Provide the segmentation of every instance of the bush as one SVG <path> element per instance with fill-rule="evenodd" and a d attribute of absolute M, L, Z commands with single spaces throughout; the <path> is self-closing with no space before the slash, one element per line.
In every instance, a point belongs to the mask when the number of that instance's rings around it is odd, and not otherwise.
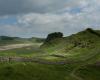
<path fill-rule="evenodd" d="M 56 32 L 48 34 L 47 39 L 44 41 L 48 42 L 54 39 L 58 38 L 62 38 L 63 37 L 63 33 L 59 32 Z"/>

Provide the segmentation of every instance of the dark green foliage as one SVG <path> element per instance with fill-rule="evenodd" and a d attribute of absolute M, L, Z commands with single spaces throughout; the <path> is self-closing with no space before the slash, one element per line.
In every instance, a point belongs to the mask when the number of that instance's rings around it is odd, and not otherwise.
<path fill-rule="evenodd" d="M 96 31 L 91 28 L 87 28 L 87 32 L 88 30 L 89 32 L 94 34 L 100 37 L 100 34 L 96 32 Z"/>
<path fill-rule="evenodd" d="M 59 32 L 56 32 L 48 34 L 47 39 L 44 41 L 48 42 L 57 38 L 62 38 L 63 37 L 63 33 Z"/>

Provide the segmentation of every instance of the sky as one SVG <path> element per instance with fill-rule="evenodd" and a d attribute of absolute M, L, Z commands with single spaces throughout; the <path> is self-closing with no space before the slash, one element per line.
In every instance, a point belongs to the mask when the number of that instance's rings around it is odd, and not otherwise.
<path fill-rule="evenodd" d="M 95 29 L 100 29 L 100 1 L 98 0 L 0 0 L 0 35 L 12 36 L 21 37 L 46 37 L 49 33 L 56 32 L 63 32 L 65 36 L 67 36 L 77 32 L 85 29 L 89 27 Z"/>

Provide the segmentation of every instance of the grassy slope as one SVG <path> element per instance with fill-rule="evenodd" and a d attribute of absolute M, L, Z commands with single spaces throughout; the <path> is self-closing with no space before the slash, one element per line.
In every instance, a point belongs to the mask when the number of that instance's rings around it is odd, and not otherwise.
<path fill-rule="evenodd" d="M 51 43 L 47 43 L 43 45 L 42 46 L 43 52 L 45 51 L 44 55 L 42 57 L 43 59 L 50 60 L 60 60 L 67 59 L 76 60 L 79 62 L 74 64 L 58 65 L 48 65 L 44 64 L 28 63 L 0 63 L 0 80 L 35 80 L 80 80 L 81 78 L 84 80 L 99 80 L 100 78 L 100 66 L 98 66 L 94 65 L 95 62 L 100 61 L 100 37 L 86 30 L 70 36 L 69 37 L 65 37 L 60 39 L 56 39 L 50 42 Z M 6 51 L 3 52 L 13 55 L 12 52 L 19 55 L 20 53 L 21 55 L 19 56 L 28 56 L 30 53 L 30 56 L 36 56 L 38 52 L 40 56 L 41 51 L 39 52 L 35 50 L 34 51 L 32 46 L 30 49 L 28 48 L 15 49 Z M 98 33 L 100 33 L 100 31 L 95 31 Z M 4 56 L 8 56 L 6 53 Z M 1 53 L 3 53 L 2 51 Z"/>
<path fill-rule="evenodd" d="M 87 56 L 87 57 L 94 54 L 93 52 L 94 52 L 98 49 L 100 48 L 100 37 L 92 33 L 87 30 L 80 32 L 76 34 L 71 35 L 71 36 L 60 39 L 56 39 L 51 41 L 50 43 L 44 43 L 46 44 L 42 45 L 42 49 L 51 56 L 52 55 L 58 55 L 63 56 L 65 57 L 75 59 L 73 58 L 78 59 L 82 59 Z"/>
<path fill-rule="evenodd" d="M 58 59 L 60 58 L 51 58 L 54 57 L 56 54 L 56 57 L 58 57 L 59 54 L 59 56 L 63 56 L 65 57 L 73 60 L 77 60 L 79 63 L 73 70 L 70 75 L 73 78 L 77 80 L 99 80 L 100 78 L 100 71 L 99 73 L 100 69 L 100 66 L 97 66 L 93 64 L 99 61 L 100 61 L 100 35 L 99 37 L 100 33 L 100 30 L 95 30 L 92 34 L 90 31 L 86 30 L 81 32 L 80 32 L 76 34 L 74 34 L 68 37 L 66 37 L 62 39 L 57 39 L 53 40 L 49 43 L 45 43 L 42 47 L 42 49 L 44 49 L 49 55 L 45 56 L 47 60 L 48 59 Z M 93 33 L 96 32 L 96 34 Z M 51 56 L 52 55 L 54 56 Z"/>

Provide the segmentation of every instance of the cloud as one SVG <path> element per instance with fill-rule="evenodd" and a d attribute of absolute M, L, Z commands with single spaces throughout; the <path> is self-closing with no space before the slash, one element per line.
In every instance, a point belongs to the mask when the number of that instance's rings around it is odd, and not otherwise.
<path fill-rule="evenodd" d="M 28 37 L 35 36 L 42 37 L 46 37 L 48 33 L 55 32 L 59 32 L 57 31 L 63 32 L 66 36 L 77 32 L 82 30 L 88 27 L 90 27 L 96 29 L 100 29 L 99 24 L 100 26 L 100 18 L 99 13 L 100 15 L 100 8 L 99 10 L 100 5 L 100 1 L 96 0 L 41 0 L 43 1 L 39 0 L 0 0 L 0 15 L 3 15 L 3 17 L 1 17 L 4 23 L 5 21 L 5 19 L 7 23 L 6 23 L 2 25 L 0 23 L 0 34 L 3 35 L 9 35 L 13 36 Z M 11 22 L 13 23 L 15 24 L 10 24 L 12 23 Z M 7 21 L 7 20 L 11 20 L 9 21 Z M 13 19 L 12 18 L 13 15 Z M 12 20 L 14 21 L 10 21 Z"/>
<path fill-rule="evenodd" d="M 74 7 L 81 7 L 82 8 L 88 5 L 88 1 L 91 1 L 89 0 L 41 0 L 43 1 L 39 0 L 0 0 L 0 15 L 10 15 L 21 14 L 32 13 L 30 12 L 37 13 L 49 13 L 62 11 L 64 9 L 70 9 Z"/>
<path fill-rule="evenodd" d="M 0 15 L 11 15 L 20 14 L 24 13 L 24 14 L 32 12 L 37 13 L 44 13 L 53 12 L 63 8 L 66 7 L 67 1 L 68 0 L 41 0 L 43 1 L 39 0 L 0 0 Z"/>

